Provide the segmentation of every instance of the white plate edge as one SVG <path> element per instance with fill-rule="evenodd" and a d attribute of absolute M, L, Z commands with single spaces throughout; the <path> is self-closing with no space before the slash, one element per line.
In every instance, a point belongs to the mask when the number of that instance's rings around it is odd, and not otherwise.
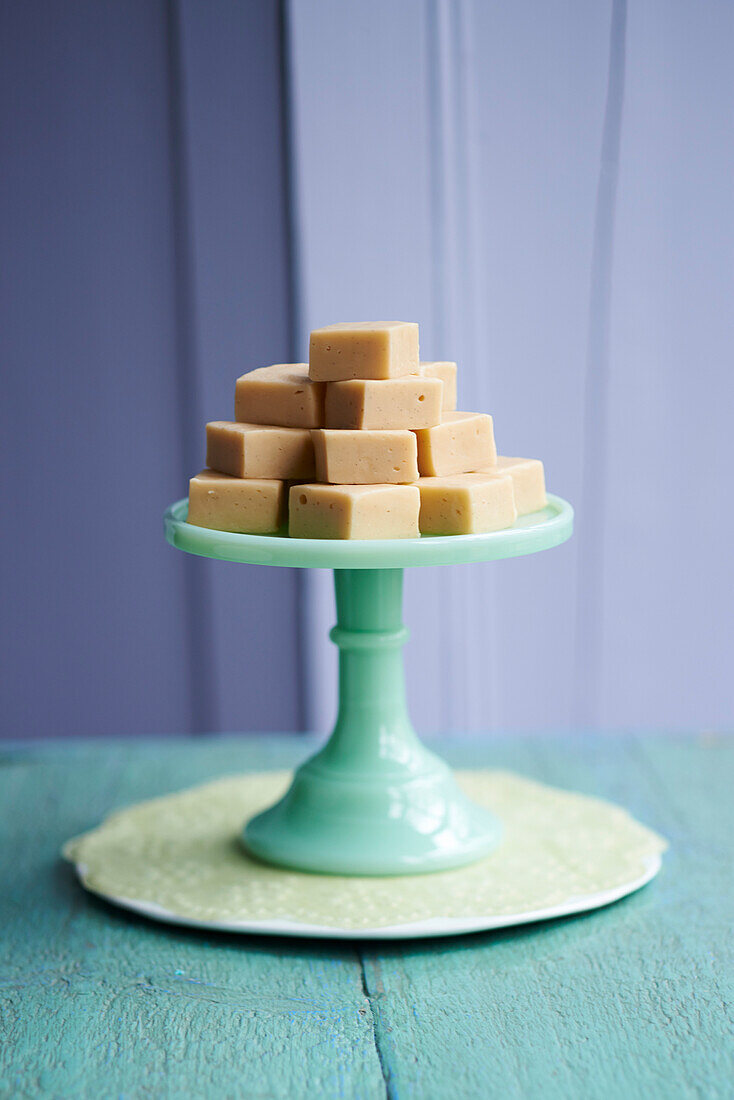
<path fill-rule="evenodd" d="M 619 886 L 593 894 L 569 898 L 560 905 L 503 916 L 437 917 L 423 921 L 368 929 L 352 929 L 306 924 L 280 919 L 235 922 L 198 920 L 173 913 L 154 903 L 107 894 L 90 886 L 85 880 L 87 869 L 83 863 L 75 863 L 76 872 L 83 886 L 91 893 L 120 907 L 159 921 L 202 930 L 243 934 L 288 935 L 309 938 L 325 938 L 349 940 L 391 940 L 465 934 L 476 932 L 497 930 L 586 912 L 611 904 L 640 889 L 654 878 L 662 866 L 662 854 L 654 853 L 644 858 L 644 871 L 639 877 Z"/>

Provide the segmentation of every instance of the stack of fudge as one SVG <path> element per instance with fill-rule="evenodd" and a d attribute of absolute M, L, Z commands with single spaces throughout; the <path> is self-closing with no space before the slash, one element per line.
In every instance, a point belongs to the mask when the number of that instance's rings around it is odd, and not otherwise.
<path fill-rule="evenodd" d="M 456 363 L 419 361 L 418 324 L 398 322 L 333 324 L 311 332 L 308 364 L 282 364 L 255 369 L 236 380 L 235 419 L 207 424 L 207 468 L 190 480 L 188 522 L 208 529 L 255 534 L 287 533 L 296 538 L 335 539 L 387 539 L 489 532 L 511 527 L 518 517 L 546 506 L 543 464 L 539 460 L 501 457 L 496 451 L 491 415 L 457 411 Z"/>

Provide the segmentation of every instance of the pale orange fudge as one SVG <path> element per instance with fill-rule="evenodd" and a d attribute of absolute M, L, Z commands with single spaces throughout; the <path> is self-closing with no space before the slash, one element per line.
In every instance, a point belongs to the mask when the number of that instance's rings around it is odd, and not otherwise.
<path fill-rule="evenodd" d="M 419 368 L 418 324 L 406 322 L 347 322 L 327 326 L 311 331 L 309 353 L 309 375 L 312 381 L 336 381 L 344 379 L 388 379 L 417 373 Z"/>
<path fill-rule="evenodd" d="M 190 479 L 188 522 L 204 528 L 240 533 L 263 534 L 274 534 L 286 523 L 286 486 L 282 480 L 244 479 L 206 469 Z"/>
<path fill-rule="evenodd" d="M 336 484 L 351 484 L 408 483 L 416 481 L 418 476 L 416 433 L 406 430 L 343 430 L 317 429 L 312 432 L 316 472 L 316 480 Z"/>
<path fill-rule="evenodd" d="M 420 491 L 415 485 L 348 485 L 302 484 L 291 487 L 289 497 L 289 535 L 296 538 L 365 540 L 411 538 L 419 537 Z"/>
<path fill-rule="evenodd" d="M 418 371 L 419 376 L 428 379 L 439 379 L 444 383 L 442 409 L 444 413 L 456 410 L 457 402 L 457 363 L 449 361 L 437 361 L 435 362 L 421 362 Z"/>
<path fill-rule="evenodd" d="M 547 503 L 543 462 L 537 459 L 514 458 L 503 456 L 498 456 L 494 465 L 487 468 L 487 473 L 503 476 L 509 475 L 513 482 L 515 499 L 518 515 L 525 515 L 539 510 L 545 507 Z"/>
<path fill-rule="evenodd" d="M 269 426 L 225 421 L 217 421 L 207 424 L 207 467 L 242 478 L 289 479 L 312 479 L 315 471 L 311 432 L 307 429 Z"/>
<path fill-rule="evenodd" d="M 332 429 L 414 429 L 433 426 L 441 421 L 444 384 L 440 379 L 409 376 L 385 380 L 352 379 L 326 383 L 325 426 Z"/>
<path fill-rule="evenodd" d="M 494 464 L 496 460 L 496 449 L 494 439 L 492 417 L 488 415 L 463 412 L 450 412 L 445 414 L 442 423 L 436 426 L 415 431 L 418 447 L 418 465 L 421 476 L 444 476 L 482 470 Z"/>
<path fill-rule="evenodd" d="M 513 525 L 517 517 L 511 478 L 479 473 L 467 473 L 444 477 L 428 477 L 419 479 L 417 483 L 421 498 L 419 525 L 422 535 L 458 535 L 501 530 Z"/>
<path fill-rule="evenodd" d="M 268 425 L 307 428 L 324 427 L 324 409 L 325 383 L 313 382 L 308 378 L 308 363 L 291 364 L 278 364 L 254 369 L 237 379 L 235 394 L 235 421 Z"/>

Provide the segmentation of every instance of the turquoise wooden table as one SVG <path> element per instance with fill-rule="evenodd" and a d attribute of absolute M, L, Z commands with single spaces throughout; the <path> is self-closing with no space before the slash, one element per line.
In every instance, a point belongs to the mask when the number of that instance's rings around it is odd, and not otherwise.
<path fill-rule="evenodd" d="M 712 737 L 560 737 L 496 739 L 442 744 L 439 749 L 454 766 L 505 766 L 546 782 L 609 797 L 668 838 L 671 845 L 658 878 L 638 894 L 595 913 L 506 931 L 426 941 L 358 944 L 205 933 L 150 922 L 87 896 L 57 853 L 63 840 L 91 827 L 113 808 L 227 773 L 293 765 L 314 747 L 306 738 L 272 736 L 5 748 L 0 757 L 2 835 L 0 893 L 0 1097 L 274 1097 L 535 1098 L 732 1098 L 734 1061 L 731 1008 L 734 965 L 732 868 L 734 741 Z"/>

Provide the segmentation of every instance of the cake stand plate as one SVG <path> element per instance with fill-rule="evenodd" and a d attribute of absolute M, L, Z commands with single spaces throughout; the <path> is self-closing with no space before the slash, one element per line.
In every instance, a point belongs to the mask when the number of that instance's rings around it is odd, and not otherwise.
<path fill-rule="evenodd" d="M 189 501 L 185 498 L 170 506 L 164 517 L 165 535 L 170 544 L 187 552 L 216 559 L 241 563 L 302 568 L 325 568 L 337 570 L 398 569 L 408 566 L 429 566 L 484 562 L 529 554 L 554 547 L 570 538 L 573 526 L 573 508 L 560 497 L 548 494 L 546 508 L 518 519 L 513 527 L 492 533 L 446 536 L 424 536 L 414 539 L 368 540 L 293 539 L 286 535 L 264 536 L 215 531 L 186 523 Z"/>
<path fill-rule="evenodd" d="M 64 852 L 88 890 L 118 905 L 160 921 L 222 931 L 352 939 L 399 939 L 491 930 L 586 911 L 613 902 L 645 885 L 657 872 L 665 842 L 619 808 L 601 800 L 563 791 L 500 770 L 458 773 L 459 786 L 472 803 L 496 813 L 503 823 L 503 841 L 491 854 L 469 866 L 428 875 L 373 877 L 321 875 L 279 869 L 248 856 L 238 839 L 242 821 L 282 795 L 292 778 L 285 772 L 233 776 L 133 806 L 113 814 L 100 827 L 68 843 Z"/>
<path fill-rule="evenodd" d="M 344 875 L 382 875 L 432 872 L 467 864 L 487 854 L 501 840 L 502 822 L 491 810 L 477 805 L 459 788 L 448 766 L 422 745 L 411 726 L 406 705 L 402 652 L 408 634 L 402 622 L 402 567 L 487 561 L 545 550 L 566 540 L 572 532 L 572 506 L 551 495 L 546 509 L 521 518 L 514 527 L 499 532 L 461 536 L 366 541 L 292 539 L 287 536 L 261 536 L 214 531 L 187 524 L 187 501 L 176 502 L 165 515 L 166 537 L 176 547 L 192 553 L 235 562 L 289 567 L 334 569 L 338 622 L 329 635 L 339 650 L 339 702 L 336 726 L 326 746 L 298 769 L 287 792 L 277 802 L 248 821 L 243 834 L 247 849 L 260 859 L 290 869 Z"/>

